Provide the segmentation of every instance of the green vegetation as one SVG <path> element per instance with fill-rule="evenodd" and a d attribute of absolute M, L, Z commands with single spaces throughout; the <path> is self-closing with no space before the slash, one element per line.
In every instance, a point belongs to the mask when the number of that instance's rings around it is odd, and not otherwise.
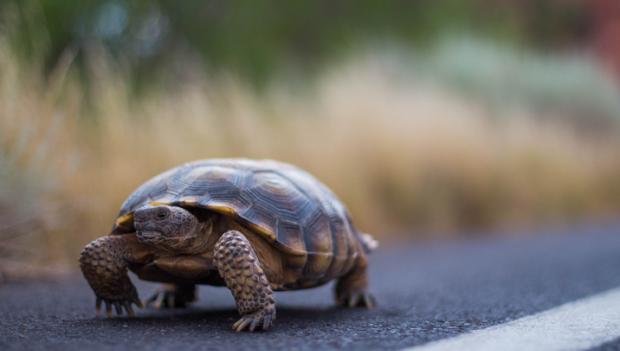
<path fill-rule="evenodd" d="M 67 50 L 75 53 L 78 67 L 84 68 L 88 56 L 96 55 L 102 47 L 132 76 L 131 84 L 152 83 L 154 77 L 176 79 L 179 67 L 183 67 L 188 61 L 204 68 L 209 72 L 232 71 L 256 84 L 262 84 L 270 77 L 284 69 L 300 72 L 317 72 L 324 64 L 373 40 L 381 42 L 387 40 L 396 41 L 405 46 L 419 48 L 430 45 L 441 35 L 464 31 L 519 45 L 543 47 L 571 42 L 581 35 L 588 16 L 581 1 L 507 1 L 493 5 L 484 0 L 404 1 L 398 0 L 280 1 L 198 0 L 176 1 L 165 0 L 145 1 L 103 0 L 95 1 L 47 0 L 5 0 L 0 5 L 3 27 L 23 59 L 44 59 L 44 67 L 49 73 Z"/>

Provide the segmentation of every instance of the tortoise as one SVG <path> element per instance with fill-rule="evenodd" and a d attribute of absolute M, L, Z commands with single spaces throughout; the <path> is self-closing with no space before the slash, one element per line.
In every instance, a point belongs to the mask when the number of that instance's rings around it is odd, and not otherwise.
<path fill-rule="evenodd" d="M 335 299 L 338 304 L 350 307 L 373 307 L 376 301 L 368 291 L 367 254 L 378 245 L 371 235 L 357 231 L 346 208 L 328 187 L 306 172 L 292 165 L 271 160 L 227 159 L 207 159 L 183 164 L 156 176 L 138 187 L 123 203 L 110 234 L 99 238 L 86 245 L 80 256 L 80 265 L 84 276 L 95 293 L 97 313 L 104 301 L 109 318 L 114 307 L 118 315 L 134 315 L 132 304 L 143 307 L 136 290 L 127 274 L 128 268 L 142 280 L 164 282 L 164 287 L 147 300 L 147 305 L 153 304 L 160 308 L 184 307 L 196 300 L 196 284 L 204 284 L 228 287 L 235 299 L 241 318 L 232 326 L 235 331 L 269 329 L 276 317 L 273 291 L 292 290 L 316 287 L 335 279 Z"/>

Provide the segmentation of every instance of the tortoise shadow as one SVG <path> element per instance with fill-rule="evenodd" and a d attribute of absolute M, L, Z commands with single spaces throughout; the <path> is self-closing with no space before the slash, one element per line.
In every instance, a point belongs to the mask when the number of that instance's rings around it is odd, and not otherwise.
<path fill-rule="evenodd" d="M 135 326 L 176 326 L 192 325 L 199 323 L 204 326 L 225 330 L 230 330 L 231 325 L 240 317 L 235 308 L 203 308 L 191 307 L 186 309 L 160 310 L 148 309 L 144 312 L 139 312 L 135 317 L 117 316 L 111 318 L 97 317 L 79 320 L 80 325 L 105 326 L 116 326 L 120 325 Z M 277 324 L 279 329 L 293 325 L 302 324 L 306 326 L 342 319 L 354 318 L 355 312 L 363 310 L 345 308 L 338 306 L 316 308 L 297 306 L 282 306 L 277 308 Z"/>

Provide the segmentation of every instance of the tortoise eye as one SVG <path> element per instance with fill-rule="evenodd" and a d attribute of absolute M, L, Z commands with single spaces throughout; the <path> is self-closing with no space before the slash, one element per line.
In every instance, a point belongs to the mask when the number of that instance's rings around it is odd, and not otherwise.
<path fill-rule="evenodd" d="M 163 211 L 158 211 L 156 215 L 156 218 L 161 220 L 166 218 L 167 216 L 167 211 L 161 210 Z"/>

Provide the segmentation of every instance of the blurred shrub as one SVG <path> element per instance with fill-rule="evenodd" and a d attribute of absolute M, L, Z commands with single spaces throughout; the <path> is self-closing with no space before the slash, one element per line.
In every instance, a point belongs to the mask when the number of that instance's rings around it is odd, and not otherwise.
<path fill-rule="evenodd" d="M 549 48 L 568 46 L 580 43 L 587 33 L 589 17 L 585 2 L 575 0 L 509 0 L 500 2 L 485 0 L 404 1 L 400 0 L 281 1 L 196 0 L 178 1 L 160 0 L 150 1 L 102 0 L 86 1 L 64 0 L 5 0 L 0 3 L 0 30 L 8 34 L 13 45 L 25 60 L 45 58 L 43 68 L 50 72 L 66 50 L 77 52 L 76 64 L 84 70 L 85 59 L 95 47 L 101 46 L 126 67 L 132 78 L 127 83 L 138 85 L 152 82 L 164 72 L 171 73 L 188 61 L 212 70 L 234 71 L 243 78 L 259 84 L 283 68 L 304 72 L 316 71 L 324 62 L 365 44 L 369 40 L 391 40 L 407 46 L 422 47 L 447 32 L 470 32 L 509 42 Z"/>
<path fill-rule="evenodd" d="M 20 71 L 14 57 L 10 56 L 10 51 L 0 50 L 0 246 L 0 283 L 4 275 L 17 272 L 20 276 L 38 271 L 52 260 L 64 260 L 67 254 L 64 250 L 66 237 L 55 235 L 54 229 L 59 227 L 64 215 L 72 215 L 66 211 L 62 211 L 63 201 L 55 201 L 61 189 L 64 161 L 71 159 L 70 154 L 65 154 L 60 158 L 58 152 L 64 149 L 58 145 L 66 134 L 50 106 L 49 95 L 44 90 L 35 92 L 30 89 L 40 85 L 36 84 Z"/>
<path fill-rule="evenodd" d="M 527 110 L 535 118 L 559 118 L 564 122 L 584 130 L 598 131 L 616 127 L 620 120 L 620 102 L 617 85 L 610 73 L 596 64 L 596 58 L 582 53 L 536 54 L 524 48 L 520 49 L 495 42 L 478 38 L 456 35 L 439 40 L 425 54 L 388 45 L 379 47 L 371 46 L 368 52 L 369 60 L 388 62 L 395 82 L 402 80 L 409 82 L 413 80 L 475 100 L 493 110 Z"/>

